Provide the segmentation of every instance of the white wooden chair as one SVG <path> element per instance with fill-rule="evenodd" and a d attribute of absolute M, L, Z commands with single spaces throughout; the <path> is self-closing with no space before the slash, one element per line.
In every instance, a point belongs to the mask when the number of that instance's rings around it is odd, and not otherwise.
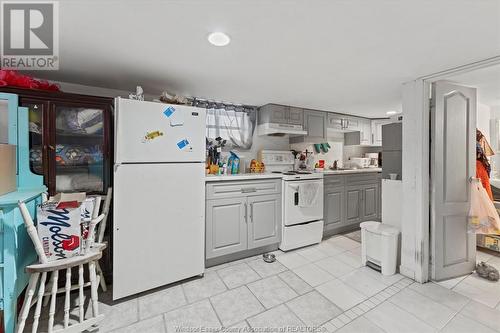
<path fill-rule="evenodd" d="M 104 213 L 92 219 L 89 226 L 89 238 L 85 245 L 84 254 L 70 258 L 49 262 L 45 254 L 35 226 L 24 202 L 19 202 L 19 207 L 29 234 L 39 258 L 39 263 L 27 266 L 26 270 L 30 275 L 28 286 L 23 304 L 19 315 L 16 329 L 17 333 L 23 332 L 29 312 L 31 307 L 36 304 L 33 320 L 32 329 L 33 333 L 37 332 L 44 296 L 50 296 L 50 302 L 47 331 L 50 333 L 55 332 L 81 332 L 94 326 L 105 317 L 98 310 L 98 291 L 99 279 L 96 273 L 96 264 L 102 256 L 102 250 L 107 245 L 94 244 L 95 227 L 104 219 Z M 63 328 L 54 331 L 54 321 L 56 310 L 56 294 L 65 292 L 64 307 L 64 317 Z M 79 289 L 79 323 L 69 325 L 70 298 L 70 291 Z M 92 317 L 85 318 L 83 289 L 90 285 L 91 293 Z M 71 271 L 72 267 L 78 267 L 78 285 L 71 286 Z M 60 271 L 65 271 L 66 277 L 66 283 L 64 288 L 58 289 L 58 279 Z M 89 282 L 84 281 L 84 265 L 88 266 Z M 48 285 L 49 291 L 45 291 L 46 277 L 52 272 L 52 278 Z"/>
<path fill-rule="evenodd" d="M 112 187 L 108 187 L 106 195 L 98 195 L 94 196 L 96 200 L 92 214 L 92 218 L 96 218 L 100 215 L 99 212 L 104 216 L 103 220 L 98 225 L 96 234 L 97 244 L 104 244 L 104 236 L 106 228 L 109 211 L 111 203 L 112 195 Z M 99 263 L 97 260 L 96 267 L 97 273 L 100 278 L 100 286 L 105 293 L 107 291 L 107 287 L 103 272 Z M 47 307 L 49 300 L 47 297 L 44 301 L 43 305 Z M 101 210 L 101 202 L 104 201 L 104 202 Z M 52 282 L 53 275 L 50 278 L 50 282 Z M 49 200 L 47 199 L 42 201 Z"/>

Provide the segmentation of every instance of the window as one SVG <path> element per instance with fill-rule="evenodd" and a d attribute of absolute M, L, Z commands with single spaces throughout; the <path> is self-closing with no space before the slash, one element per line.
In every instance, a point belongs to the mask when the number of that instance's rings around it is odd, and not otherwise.
<path fill-rule="evenodd" d="M 226 146 L 230 148 L 238 148 L 249 149 L 252 145 L 252 139 L 255 126 L 256 112 L 254 108 L 246 108 L 234 106 L 220 105 L 211 105 L 212 107 L 207 108 L 206 129 L 206 137 L 212 140 L 219 137 L 227 141 Z"/>

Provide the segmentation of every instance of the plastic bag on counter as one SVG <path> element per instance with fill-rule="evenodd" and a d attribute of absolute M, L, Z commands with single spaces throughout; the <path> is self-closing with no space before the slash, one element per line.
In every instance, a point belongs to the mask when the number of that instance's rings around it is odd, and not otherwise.
<path fill-rule="evenodd" d="M 481 183 L 479 179 L 473 179 L 470 185 L 471 197 L 471 204 L 469 212 L 468 225 L 468 233 L 485 234 L 491 234 L 500 233 L 500 217 L 493 203 Z"/>

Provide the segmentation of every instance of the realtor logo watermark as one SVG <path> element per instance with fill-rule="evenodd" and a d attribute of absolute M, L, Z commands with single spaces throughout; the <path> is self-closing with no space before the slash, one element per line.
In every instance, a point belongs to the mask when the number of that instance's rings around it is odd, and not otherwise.
<path fill-rule="evenodd" d="M 25 70 L 59 70 L 59 45 L 58 2 L 54 1 L 41 1 L 37 2 L 21 1 L 1 1 L 1 45 L 0 64 L 2 69 Z"/>

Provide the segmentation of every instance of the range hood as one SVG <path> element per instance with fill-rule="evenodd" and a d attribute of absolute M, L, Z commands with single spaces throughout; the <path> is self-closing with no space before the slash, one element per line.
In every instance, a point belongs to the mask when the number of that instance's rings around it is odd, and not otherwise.
<path fill-rule="evenodd" d="M 307 131 L 304 130 L 302 125 L 289 124 L 277 123 L 264 123 L 257 126 L 258 135 L 264 136 L 265 135 L 277 136 L 294 135 L 308 135 Z"/>

